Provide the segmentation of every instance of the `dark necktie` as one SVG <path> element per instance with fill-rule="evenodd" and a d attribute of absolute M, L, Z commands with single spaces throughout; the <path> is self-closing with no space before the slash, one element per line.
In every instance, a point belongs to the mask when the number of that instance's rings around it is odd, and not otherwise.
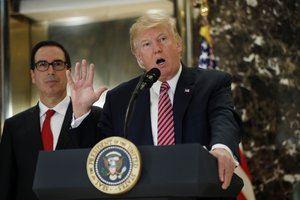
<path fill-rule="evenodd" d="M 158 106 L 158 145 L 175 145 L 174 128 L 174 123 L 172 105 L 171 101 L 167 92 L 170 87 L 168 83 L 167 82 L 163 82 L 161 86 L 160 91 Z"/>
<path fill-rule="evenodd" d="M 43 124 L 42 129 L 42 137 L 43 147 L 45 151 L 52 151 L 53 149 L 53 136 L 50 124 L 51 118 L 54 115 L 55 111 L 53 110 L 48 110 L 46 113 L 46 117 Z"/>

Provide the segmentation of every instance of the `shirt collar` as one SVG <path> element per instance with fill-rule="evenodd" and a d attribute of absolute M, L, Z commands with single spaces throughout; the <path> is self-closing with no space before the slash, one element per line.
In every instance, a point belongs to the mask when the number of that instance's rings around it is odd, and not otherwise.
<path fill-rule="evenodd" d="M 60 114 L 65 115 L 67 109 L 70 102 L 70 97 L 68 96 L 66 96 L 63 100 L 54 107 L 50 109 L 52 109 L 56 111 L 56 112 Z M 49 108 L 44 104 L 40 101 L 39 101 L 40 117 L 44 115 L 47 111 L 47 110 L 51 108 Z"/>
<path fill-rule="evenodd" d="M 176 86 L 179 79 L 179 77 L 181 73 L 182 69 L 182 66 L 181 63 L 178 71 L 174 77 L 172 79 L 168 80 L 167 81 L 170 87 L 169 91 L 170 90 L 174 95 L 176 87 Z M 154 92 L 158 95 L 159 95 L 160 91 L 160 89 L 162 82 L 158 80 L 158 81 L 153 84 L 152 88 Z"/>

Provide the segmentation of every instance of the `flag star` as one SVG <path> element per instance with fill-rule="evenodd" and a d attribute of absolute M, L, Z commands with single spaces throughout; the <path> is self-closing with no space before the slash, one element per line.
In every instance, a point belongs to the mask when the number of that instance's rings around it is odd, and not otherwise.
<path fill-rule="evenodd" d="M 208 47 L 208 45 L 204 40 L 201 45 L 201 46 L 203 49 L 207 49 Z"/>
<path fill-rule="evenodd" d="M 207 60 L 209 57 L 207 52 L 203 52 L 200 56 L 200 59 L 203 60 Z"/>

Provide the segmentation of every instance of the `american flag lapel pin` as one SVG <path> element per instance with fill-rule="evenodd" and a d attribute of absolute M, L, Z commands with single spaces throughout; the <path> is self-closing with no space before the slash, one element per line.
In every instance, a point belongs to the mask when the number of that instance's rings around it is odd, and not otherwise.
<path fill-rule="evenodd" d="M 184 93 L 189 93 L 190 91 L 189 87 L 188 89 L 187 87 L 184 91 Z"/>

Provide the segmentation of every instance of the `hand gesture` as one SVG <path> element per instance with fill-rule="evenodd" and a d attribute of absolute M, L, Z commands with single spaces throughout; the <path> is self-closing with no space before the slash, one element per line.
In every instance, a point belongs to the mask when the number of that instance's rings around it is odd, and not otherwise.
<path fill-rule="evenodd" d="M 89 69 L 89 74 L 87 74 L 87 63 L 85 59 L 83 59 L 81 63 L 81 67 L 79 62 L 76 63 L 75 68 L 75 79 L 72 78 L 70 70 L 67 70 L 66 73 L 67 78 L 70 88 L 72 103 L 73 107 L 73 111 L 75 118 L 77 118 L 85 114 L 90 110 L 92 105 L 99 99 L 101 95 L 107 88 L 106 87 L 102 87 L 98 88 L 100 89 L 94 90 L 93 86 L 94 72 L 94 68 L 95 68 L 94 64 L 90 64 Z"/>

